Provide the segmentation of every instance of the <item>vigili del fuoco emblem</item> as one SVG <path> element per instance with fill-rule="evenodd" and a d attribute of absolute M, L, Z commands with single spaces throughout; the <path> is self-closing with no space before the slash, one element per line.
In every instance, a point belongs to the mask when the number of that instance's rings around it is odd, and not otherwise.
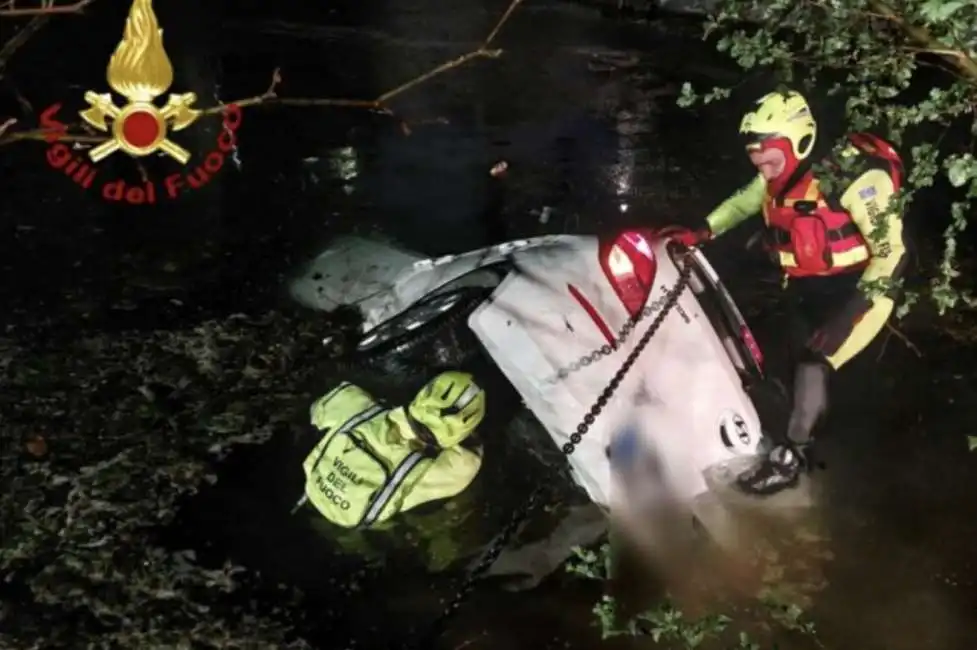
<path fill-rule="evenodd" d="M 45 157 L 48 164 L 86 190 L 95 187 L 104 200 L 134 205 L 153 204 L 159 199 L 175 199 L 190 191 L 204 187 L 223 169 L 228 158 L 237 155 L 237 134 L 242 118 L 241 108 L 233 103 L 207 109 L 194 108 L 196 93 L 170 93 L 162 108 L 155 103 L 172 86 L 174 71 L 163 45 L 162 32 L 150 0 L 133 0 L 125 26 L 123 38 L 111 56 L 107 69 L 108 86 L 127 101 L 119 105 L 110 93 L 85 92 L 84 97 L 89 107 L 77 112 L 88 126 L 105 134 L 105 139 L 98 138 L 93 148 L 81 153 L 81 146 L 67 144 L 76 138 L 69 134 L 69 124 L 56 119 L 62 103 L 53 104 L 40 113 L 40 122 L 49 145 Z M 181 167 L 177 170 L 168 169 L 160 180 L 152 179 L 141 165 L 140 179 L 136 181 L 115 168 L 109 170 L 110 178 L 103 178 L 98 163 L 119 151 L 137 159 L 155 154 L 170 158 Z M 192 153 L 170 138 L 170 133 L 183 130 L 205 115 L 220 112 L 221 122 L 214 146 L 209 151 L 192 154 L 196 161 L 188 166 Z M 86 134 L 83 139 L 90 142 L 92 138 Z"/>
<path fill-rule="evenodd" d="M 110 87 L 129 102 L 120 107 L 115 104 L 110 93 L 86 92 L 84 96 L 90 107 L 80 112 L 81 118 L 92 127 L 104 132 L 110 132 L 112 138 L 88 151 L 89 158 L 96 163 L 120 150 L 134 157 L 144 157 L 159 151 L 184 164 L 190 159 L 190 153 L 168 137 L 169 131 L 179 131 L 193 124 L 201 113 L 192 107 L 197 98 L 195 93 L 170 94 L 164 108 L 158 108 L 153 102 L 169 89 L 173 81 L 173 68 L 163 45 L 162 30 L 159 25 L 150 0 L 134 0 L 127 19 L 123 37 L 111 57 L 107 69 L 107 80 Z"/>

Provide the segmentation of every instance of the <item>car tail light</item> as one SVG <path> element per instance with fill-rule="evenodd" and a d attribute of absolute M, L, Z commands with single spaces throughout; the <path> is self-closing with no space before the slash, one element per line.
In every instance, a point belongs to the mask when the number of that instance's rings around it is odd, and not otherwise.
<path fill-rule="evenodd" d="M 632 318 L 639 315 L 650 295 L 657 271 L 657 261 L 652 248 L 652 231 L 625 231 L 611 242 L 601 247 L 600 254 L 600 261 L 602 269 Z"/>
<path fill-rule="evenodd" d="M 743 341 L 750 353 L 758 368 L 762 370 L 764 359 L 762 352 L 751 331 L 746 325 L 742 325 L 740 334 Z"/>

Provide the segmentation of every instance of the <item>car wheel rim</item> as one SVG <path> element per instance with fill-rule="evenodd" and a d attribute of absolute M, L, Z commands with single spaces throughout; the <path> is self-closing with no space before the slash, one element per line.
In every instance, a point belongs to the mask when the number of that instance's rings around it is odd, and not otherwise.
<path fill-rule="evenodd" d="M 381 344 L 401 334 L 418 330 L 433 319 L 449 311 L 462 299 L 463 295 L 459 293 L 447 293 L 436 297 L 410 310 L 400 318 L 396 318 L 376 328 L 364 337 L 357 345 L 358 351 L 364 351 Z"/>

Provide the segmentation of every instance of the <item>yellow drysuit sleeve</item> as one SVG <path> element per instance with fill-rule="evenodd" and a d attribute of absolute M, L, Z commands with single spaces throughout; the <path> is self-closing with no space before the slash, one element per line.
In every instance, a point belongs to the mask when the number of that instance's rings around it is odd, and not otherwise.
<path fill-rule="evenodd" d="M 766 183 L 762 175 L 757 175 L 750 183 L 739 190 L 716 207 L 706 218 L 709 229 L 713 236 L 718 236 L 738 225 L 750 217 L 761 212 L 766 193 Z"/>

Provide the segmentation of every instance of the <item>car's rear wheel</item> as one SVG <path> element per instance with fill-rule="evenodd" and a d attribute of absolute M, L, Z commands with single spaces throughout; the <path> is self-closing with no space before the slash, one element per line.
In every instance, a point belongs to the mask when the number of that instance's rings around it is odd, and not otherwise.
<path fill-rule="evenodd" d="M 349 369 L 369 369 L 389 374 L 392 378 L 429 373 L 433 370 L 463 366 L 481 351 L 474 334 L 466 327 L 466 318 L 490 294 L 490 289 L 478 287 L 462 287 L 429 296 L 402 313 L 369 331 L 352 344 L 348 353 L 336 359 L 336 364 Z"/>

